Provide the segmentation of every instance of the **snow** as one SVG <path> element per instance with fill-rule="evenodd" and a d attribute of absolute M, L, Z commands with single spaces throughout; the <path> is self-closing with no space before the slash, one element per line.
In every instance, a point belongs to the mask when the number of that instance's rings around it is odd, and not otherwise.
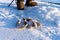
<path fill-rule="evenodd" d="M 51 2 L 60 3 L 60 0 L 40 0 L 46 2 Z"/>
<path fill-rule="evenodd" d="M 8 5 L 12 0 L 7 1 L 7 0 L 3 0 L 4 1 L 0 0 L 0 40 L 60 40 L 60 11 L 59 10 L 60 10 L 60 5 L 52 4 L 51 3 L 47 3 L 47 2 L 41 2 L 42 0 L 34 0 L 37 1 L 39 5 L 35 7 L 25 7 L 25 10 L 22 11 L 22 10 L 18 10 L 16 9 L 16 5 L 15 2 L 9 8 Z M 37 28 L 37 29 L 25 29 L 25 30 L 19 30 L 19 29 L 16 29 L 16 24 L 19 19 L 30 17 L 32 18 L 35 19 L 42 24 L 42 29 Z M 59 0 L 53 0 L 52 2 L 56 2 L 57 1 L 58 2 Z M 49 1 L 49 0 L 46 0 L 46 1 Z M 43 0 L 43 1 L 45 1 Z M 26 0 L 25 0 L 26 1 Z"/>

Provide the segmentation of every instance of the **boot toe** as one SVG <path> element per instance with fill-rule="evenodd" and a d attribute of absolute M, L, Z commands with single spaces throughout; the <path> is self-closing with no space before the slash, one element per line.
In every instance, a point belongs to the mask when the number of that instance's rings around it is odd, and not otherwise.
<path fill-rule="evenodd" d="M 38 6 L 38 3 L 37 2 L 33 2 L 32 1 L 31 6 Z"/>
<path fill-rule="evenodd" d="M 16 8 L 19 10 L 24 10 L 24 8 Z"/>
<path fill-rule="evenodd" d="M 38 3 L 36 2 L 32 2 L 28 4 L 25 4 L 25 6 L 38 6 Z"/>

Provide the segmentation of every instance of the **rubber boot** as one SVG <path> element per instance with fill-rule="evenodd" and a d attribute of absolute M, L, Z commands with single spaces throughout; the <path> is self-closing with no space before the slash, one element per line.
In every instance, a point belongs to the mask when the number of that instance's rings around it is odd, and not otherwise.
<path fill-rule="evenodd" d="M 25 6 L 37 6 L 39 4 L 36 2 L 32 2 L 35 0 L 26 0 L 26 2 Z"/>
<path fill-rule="evenodd" d="M 17 0 L 17 9 L 20 10 L 24 10 L 24 0 Z"/>

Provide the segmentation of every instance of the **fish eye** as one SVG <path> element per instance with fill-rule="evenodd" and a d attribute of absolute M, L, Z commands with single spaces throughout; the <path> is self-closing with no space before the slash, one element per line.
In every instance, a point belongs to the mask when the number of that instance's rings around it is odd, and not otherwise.
<path fill-rule="evenodd" d="M 25 18 L 22 19 L 25 20 Z"/>
<path fill-rule="evenodd" d="M 32 19 L 27 19 L 27 21 L 30 21 Z"/>

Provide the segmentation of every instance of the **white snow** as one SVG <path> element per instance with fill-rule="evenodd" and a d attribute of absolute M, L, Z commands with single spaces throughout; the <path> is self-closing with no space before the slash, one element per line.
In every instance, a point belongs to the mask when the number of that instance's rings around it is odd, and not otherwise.
<path fill-rule="evenodd" d="M 17 10 L 15 5 L 14 7 L 15 4 L 16 6 L 15 1 L 13 3 L 9 8 L 8 5 L 12 0 L 0 0 L 0 40 L 60 40 L 60 5 L 57 6 L 56 4 L 52 4 L 45 2 L 40 2 L 45 0 L 36 0 L 34 1 L 37 1 L 39 5 L 35 7 L 25 7 L 25 10 L 21 11 L 23 10 Z M 42 29 L 36 28 L 38 29 L 28 29 L 22 30 L 16 29 L 16 24 L 18 20 L 24 18 L 28 18 L 26 17 L 30 17 L 37 20 L 38 22 L 42 24 Z M 57 2 L 55 1 L 59 2 L 58 1 L 60 2 L 59 0 L 46 0 L 47 1 Z M 27 0 L 25 0 L 25 1 L 26 1 Z"/>
<path fill-rule="evenodd" d="M 6 24 L 4 21 L 0 21 L 0 27 L 3 26 L 7 25 Z"/>

